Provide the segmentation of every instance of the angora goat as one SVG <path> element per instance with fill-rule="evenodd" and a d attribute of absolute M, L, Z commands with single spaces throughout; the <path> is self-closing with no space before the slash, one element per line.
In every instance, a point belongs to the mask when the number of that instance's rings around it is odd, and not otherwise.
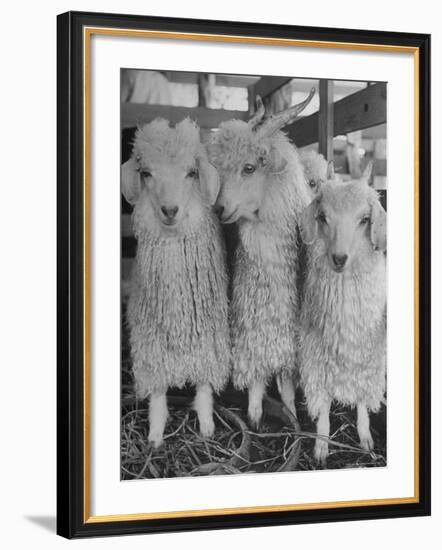
<path fill-rule="evenodd" d="M 361 179 L 344 183 L 329 181 L 323 185 L 318 195 L 303 213 L 301 235 L 308 248 L 308 263 L 304 289 L 303 316 L 300 347 L 300 373 L 310 415 L 317 420 L 317 434 L 324 437 L 316 439 L 315 456 L 320 463 L 325 463 L 328 451 L 329 421 L 331 400 L 357 407 L 357 426 L 361 447 L 370 451 L 373 446 L 369 425 L 369 411 L 376 411 L 384 397 L 386 372 L 386 261 L 384 253 L 386 246 L 386 214 L 379 201 L 376 191 L 368 185 L 371 165 Z"/>
<path fill-rule="evenodd" d="M 156 446 L 161 444 L 168 413 L 165 393 L 170 386 L 181 387 L 186 383 L 197 384 L 195 406 L 198 416 L 201 433 L 207 437 L 214 432 L 212 389 L 219 392 L 228 380 L 230 365 L 230 340 L 228 323 L 227 284 L 224 247 L 218 221 L 210 209 L 219 190 L 219 179 L 215 168 L 209 164 L 205 150 L 200 141 L 199 128 L 188 118 L 170 129 L 168 121 L 157 119 L 137 131 L 131 159 L 124 164 L 122 170 L 122 190 L 125 197 L 134 206 L 133 217 L 134 230 L 138 243 L 128 310 L 131 352 L 137 396 L 141 398 L 150 397 L 150 422 L 149 441 Z"/>
<path fill-rule="evenodd" d="M 297 232 L 301 213 L 311 198 L 297 151 L 280 129 L 294 120 L 309 102 L 314 94 L 313 90 L 305 101 L 271 117 L 264 119 L 264 109 L 261 102 L 256 115 L 248 123 L 234 120 L 221 124 L 209 145 L 209 156 L 221 175 L 221 191 L 216 203 L 223 223 L 238 222 L 239 238 L 234 267 L 231 308 L 231 330 L 233 342 L 233 383 L 239 389 L 249 388 L 248 414 L 252 423 L 257 427 L 262 415 L 262 400 L 266 385 L 273 375 L 278 375 L 278 383 L 283 401 L 296 415 L 293 380 L 297 347 L 298 320 L 296 271 L 297 273 Z"/>
<path fill-rule="evenodd" d="M 300 158 L 303 165 L 305 177 L 309 186 L 313 193 L 317 193 L 321 186 L 328 178 L 329 165 L 323 155 L 311 150 L 300 152 Z"/>

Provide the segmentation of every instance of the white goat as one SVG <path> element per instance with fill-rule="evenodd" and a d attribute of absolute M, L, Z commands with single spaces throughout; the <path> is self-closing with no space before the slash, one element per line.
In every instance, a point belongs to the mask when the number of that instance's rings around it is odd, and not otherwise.
<path fill-rule="evenodd" d="M 133 217 L 134 229 L 138 244 L 128 308 L 131 352 L 137 394 L 140 399 L 150 396 L 150 418 L 149 441 L 156 446 L 161 445 L 168 413 L 165 393 L 170 386 L 181 387 L 187 383 L 196 384 L 195 408 L 198 415 L 201 433 L 209 437 L 214 431 L 212 389 L 219 392 L 228 380 L 230 367 L 230 340 L 228 323 L 227 284 L 224 247 L 218 221 L 210 209 L 219 190 L 219 179 L 215 168 L 209 164 L 196 124 L 187 119 L 170 129 L 168 121 L 157 119 L 137 131 L 131 159 L 124 164 L 122 170 L 122 190 L 125 197 L 134 207 Z"/>
<path fill-rule="evenodd" d="M 368 186 L 371 164 L 361 179 L 343 183 L 330 180 L 322 186 L 318 195 L 306 209 L 302 216 L 301 235 L 308 247 L 307 254 L 308 258 L 304 291 L 300 345 L 300 373 L 310 415 L 317 420 L 317 432 L 320 437 L 315 441 L 315 458 L 324 465 L 328 454 L 329 416 L 332 399 L 357 408 L 357 426 L 361 447 L 370 451 L 373 446 L 369 425 L 369 411 L 376 411 L 384 397 L 386 372 L 386 261 L 384 253 L 386 246 L 386 214 L 380 203 L 376 191 Z"/>
<path fill-rule="evenodd" d="M 300 158 L 304 168 L 304 173 L 308 184 L 313 193 L 317 193 L 322 184 L 328 179 L 329 164 L 322 154 L 320 154 L 313 150 L 300 151 Z"/>
<path fill-rule="evenodd" d="M 291 411 L 296 415 L 293 379 L 297 349 L 298 315 L 296 274 L 297 270 L 297 234 L 301 213 L 311 198 L 297 151 L 280 129 L 293 121 L 309 102 L 314 94 L 314 89 L 305 101 L 282 112 L 265 119 L 261 102 L 257 114 L 249 123 L 234 120 L 221 124 L 208 147 L 210 158 L 219 171 L 221 180 L 221 191 L 217 201 L 222 221 L 228 223 L 238 222 L 239 239 L 234 268 L 231 308 L 231 330 L 233 342 L 233 383 L 239 389 L 249 388 L 248 414 L 253 425 L 258 426 L 262 415 L 262 400 L 266 385 L 273 375 L 277 375 L 282 399 Z"/>

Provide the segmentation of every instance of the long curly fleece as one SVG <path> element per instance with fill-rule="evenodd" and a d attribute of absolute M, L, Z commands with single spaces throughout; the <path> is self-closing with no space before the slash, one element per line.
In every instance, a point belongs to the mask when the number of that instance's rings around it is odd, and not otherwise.
<path fill-rule="evenodd" d="M 233 278 L 233 293 L 230 311 L 231 330 L 233 345 L 233 383 L 241 390 L 256 381 L 268 382 L 273 374 L 294 373 L 296 364 L 299 308 L 298 310 L 297 272 L 298 257 L 297 234 L 300 214 L 311 199 L 297 151 L 281 131 L 268 138 L 257 138 L 245 123 L 240 121 L 231 121 L 221 125 L 209 148 L 211 159 L 218 168 L 222 181 L 233 167 L 240 169 L 252 156 L 259 157 L 264 146 L 267 152 L 267 188 L 265 197 L 260 209 L 258 222 L 239 220 L 239 243 L 236 253 Z"/>
<path fill-rule="evenodd" d="M 310 415 L 315 419 L 318 415 L 322 404 L 334 399 L 341 403 L 353 406 L 360 402 L 366 404 L 368 409 L 376 411 L 384 398 L 386 379 L 386 260 L 383 252 L 367 247 L 365 254 L 355 258 L 350 269 L 340 274 L 330 268 L 323 241 L 318 240 L 309 246 L 302 319 L 300 347 L 300 374 Z M 374 190 L 366 186 L 373 200 L 378 200 Z M 335 198 L 344 206 L 345 198 L 342 193 Z"/>
<path fill-rule="evenodd" d="M 132 285 L 128 306 L 128 320 L 130 328 L 130 342 L 137 396 L 143 398 L 154 392 L 165 392 L 168 387 L 181 387 L 186 383 L 210 383 L 215 391 L 219 391 L 227 382 L 230 372 L 230 338 L 228 322 L 227 279 L 225 268 L 225 251 L 218 221 L 200 193 L 195 193 L 189 215 L 177 231 L 171 232 L 161 228 L 146 193 L 136 204 L 133 215 L 134 228 L 138 243 L 137 253 L 132 278 Z M 181 126 L 180 134 L 171 129 L 152 135 L 147 131 L 141 136 L 155 143 L 147 150 L 153 155 L 162 150 L 158 138 L 163 135 L 170 162 L 188 148 L 193 134 L 187 137 Z M 138 153 L 144 148 L 137 142 L 134 150 Z"/>

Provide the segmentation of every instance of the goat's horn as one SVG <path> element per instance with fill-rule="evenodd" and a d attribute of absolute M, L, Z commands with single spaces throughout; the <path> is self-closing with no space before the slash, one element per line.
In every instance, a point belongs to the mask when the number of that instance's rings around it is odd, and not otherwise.
<path fill-rule="evenodd" d="M 372 173 L 373 167 L 373 162 L 374 161 L 370 160 L 365 168 L 363 173 L 361 177 L 362 180 L 365 180 L 368 185 L 370 185 L 370 181 Z"/>
<path fill-rule="evenodd" d="M 334 180 L 336 176 L 335 177 L 334 162 L 335 161 L 331 160 L 328 163 L 327 168 L 327 172 L 326 179 L 329 180 Z"/>
<path fill-rule="evenodd" d="M 258 129 L 260 134 L 272 135 L 273 134 L 280 129 L 292 123 L 297 117 L 307 106 L 309 104 L 315 93 L 315 88 L 312 88 L 305 100 L 285 110 L 275 114 L 266 119 Z"/>
<path fill-rule="evenodd" d="M 262 100 L 260 96 L 258 94 L 256 97 L 256 110 L 254 114 L 250 120 L 249 119 L 248 123 L 251 129 L 254 129 L 262 120 L 265 114 L 265 108 Z"/>

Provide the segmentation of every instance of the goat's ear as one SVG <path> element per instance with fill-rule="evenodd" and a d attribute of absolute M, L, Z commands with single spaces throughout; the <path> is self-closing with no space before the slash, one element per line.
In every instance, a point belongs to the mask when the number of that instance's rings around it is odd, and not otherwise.
<path fill-rule="evenodd" d="M 365 168 L 363 173 L 361 177 L 361 179 L 365 181 L 368 185 L 372 185 L 372 180 L 371 180 L 373 168 L 373 162 L 374 161 L 370 160 Z"/>
<path fill-rule="evenodd" d="M 210 205 L 215 204 L 217 198 L 220 190 L 220 182 L 217 169 L 209 162 L 206 151 L 202 149 L 199 154 L 197 159 L 200 179 L 201 191 L 207 198 Z"/>
<path fill-rule="evenodd" d="M 301 217 L 300 231 L 303 242 L 308 245 L 312 244 L 316 240 L 317 236 L 317 226 L 318 224 L 316 218 L 319 203 L 318 199 L 314 199 L 303 211 Z"/>
<path fill-rule="evenodd" d="M 121 171 L 122 191 L 123 195 L 128 202 L 133 205 L 136 203 L 139 197 L 141 189 L 141 185 L 140 176 L 137 169 L 136 161 L 132 158 L 131 158 L 121 166 Z"/>
<path fill-rule="evenodd" d="M 386 226 L 386 213 L 379 201 L 375 201 L 372 206 L 371 213 L 371 240 L 374 247 L 379 250 L 385 251 L 387 247 Z"/>

